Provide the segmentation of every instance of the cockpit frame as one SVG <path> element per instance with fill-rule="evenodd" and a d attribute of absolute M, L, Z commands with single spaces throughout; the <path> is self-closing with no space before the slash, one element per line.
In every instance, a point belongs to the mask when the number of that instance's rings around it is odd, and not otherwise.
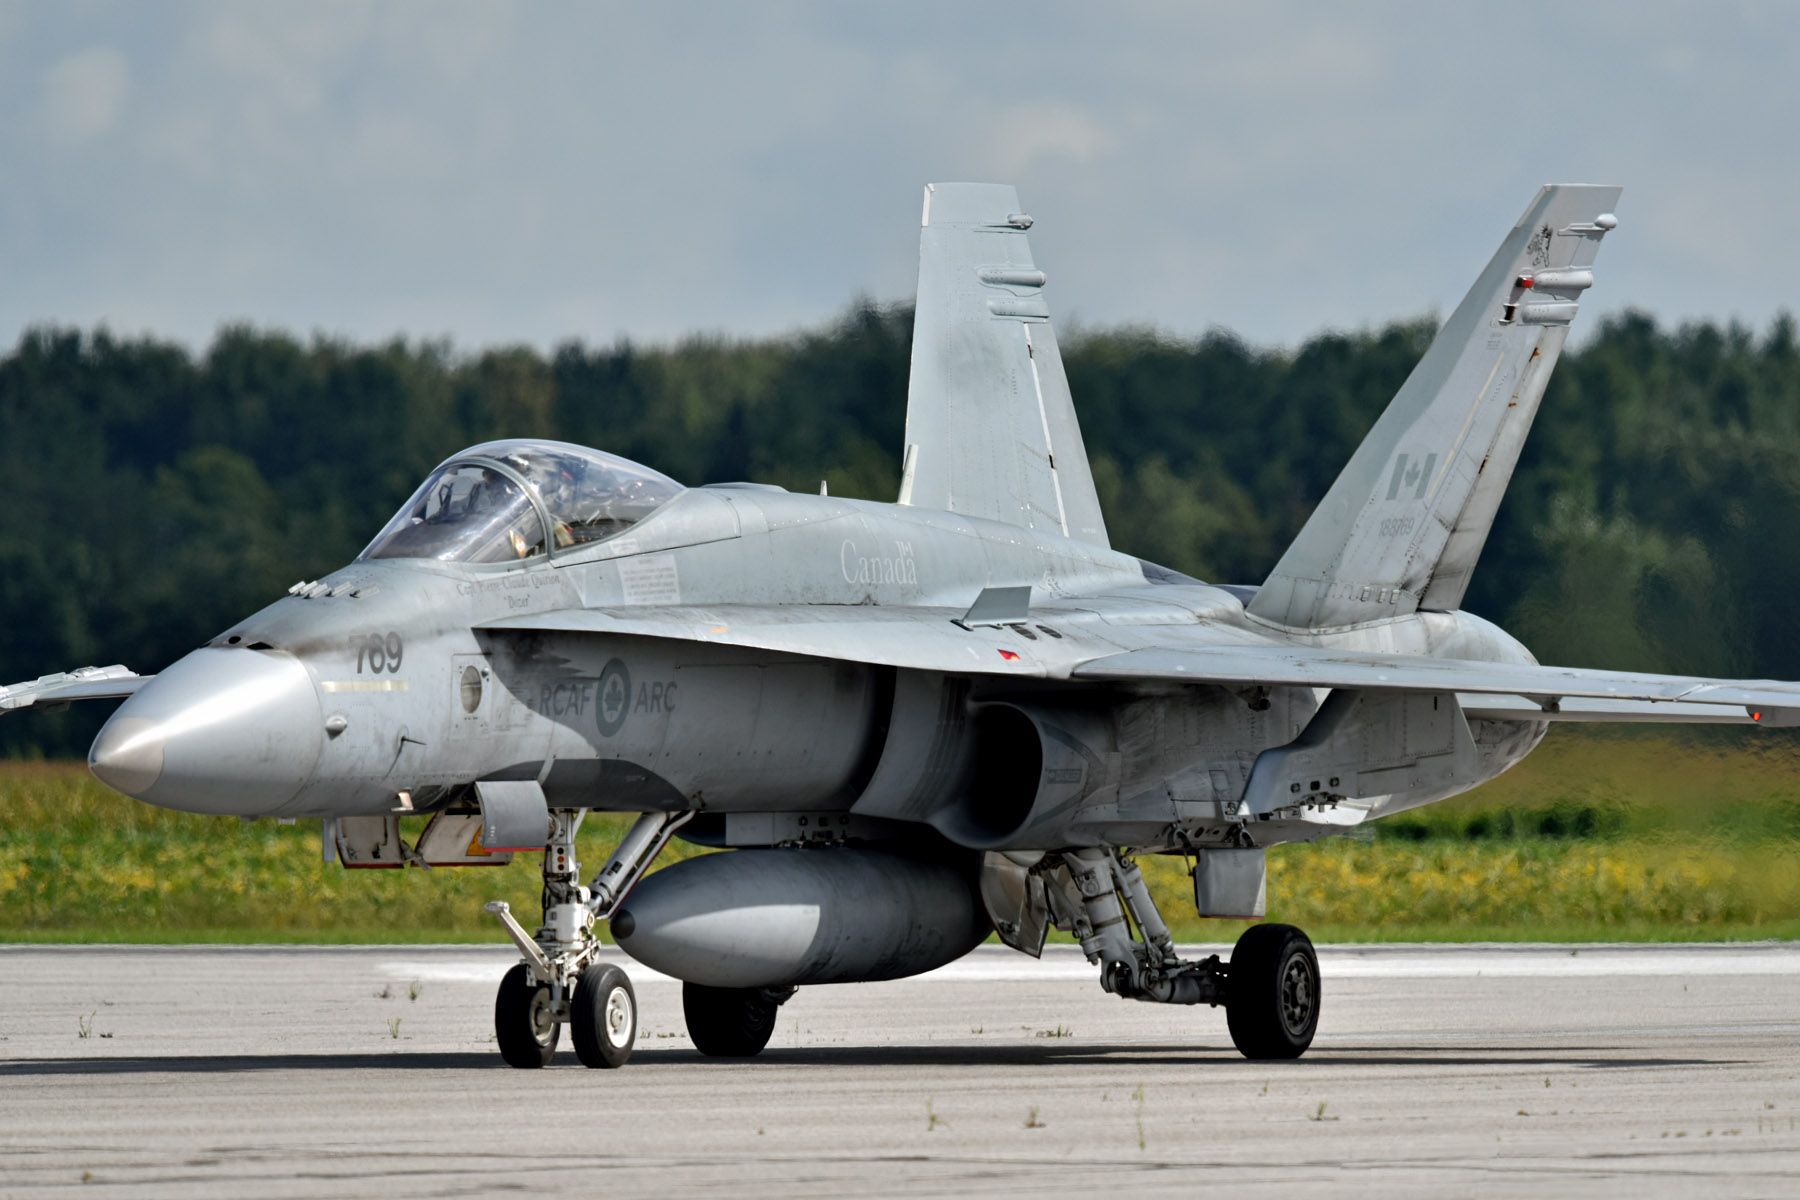
<path fill-rule="evenodd" d="M 548 508 L 538 490 L 521 472 L 502 461 L 488 456 L 463 454 L 453 457 L 434 469 L 427 482 L 441 471 L 456 466 L 476 466 L 499 473 L 520 488 L 536 514 L 544 533 L 545 551 L 543 555 L 530 555 L 498 564 L 472 564 L 477 565 L 496 565 L 510 570 L 531 564 L 534 558 L 548 562 L 555 557 L 554 538 Z"/>
<path fill-rule="evenodd" d="M 510 439 L 471 446 L 443 460 L 359 555 L 359 560 L 375 557 L 445 564 L 484 570 L 512 570 L 541 561 L 560 566 L 591 559 L 593 550 L 653 516 L 686 488 L 669 477 L 625 458 L 590 448 L 546 439 Z M 402 519 L 428 503 L 431 485 L 460 468 L 475 468 L 500 477 L 519 490 L 539 524 L 543 549 L 521 554 L 517 559 L 492 561 L 425 555 L 391 555 L 378 553 L 396 536 Z M 559 513 L 532 475 L 510 460 L 516 457 L 532 469 L 529 455 L 542 456 L 546 463 L 580 464 L 575 474 L 564 468 L 560 495 L 571 504 L 581 499 L 576 489 L 596 466 L 617 476 L 600 476 L 601 491 L 586 495 L 589 506 L 598 502 L 604 512 L 629 487 L 650 489 L 642 513 L 627 520 L 597 515 L 583 522 L 572 508 Z M 607 520 L 619 522 L 619 527 L 595 537 L 578 537 L 576 531 Z M 626 497 L 625 512 L 630 512 L 633 498 Z"/>

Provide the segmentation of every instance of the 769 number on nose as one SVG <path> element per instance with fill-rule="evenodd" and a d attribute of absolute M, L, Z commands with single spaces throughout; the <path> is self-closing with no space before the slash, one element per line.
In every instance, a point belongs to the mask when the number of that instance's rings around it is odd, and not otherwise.
<path fill-rule="evenodd" d="M 403 640 L 397 632 L 389 632 L 385 634 L 373 633 L 351 639 L 351 645 L 357 652 L 357 674 L 368 673 L 398 673 L 403 659 Z"/>

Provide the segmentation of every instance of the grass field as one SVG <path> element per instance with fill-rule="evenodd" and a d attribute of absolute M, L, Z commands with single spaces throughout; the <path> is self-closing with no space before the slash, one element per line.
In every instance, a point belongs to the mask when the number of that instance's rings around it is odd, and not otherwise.
<path fill-rule="evenodd" d="M 1692 940 L 1800 938 L 1800 744 L 1771 730 L 1737 736 L 1606 736 L 1560 729 L 1521 768 L 1465 797 L 1376 824 L 1353 837 L 1275 849 L 1270 855 L 1269 918 L 1299 924 L 1319 940 Z M 500 934 L 481 904 L 505 898 L 529 921 L 537 913 L 538 858 L 522 855 L 505 868 L 349 872 L 320 862 L 317 822 L 289 826 L 165 812 L 119 796 L 98 785 L 78 763 L 0 763 L 0 941 L 192 941 L 493 942 Z M 1231 940 L 1242 926 L 1194 919 L 1182 860 L 1158 857 L 1144 862 L 1160 905 L 1183 940 Z M 607 816 L 584 825 L 581 856 L 590 871 L 601 863 L 629 819 Z M 696 852 L 677 842 L 663 862 Z"/>

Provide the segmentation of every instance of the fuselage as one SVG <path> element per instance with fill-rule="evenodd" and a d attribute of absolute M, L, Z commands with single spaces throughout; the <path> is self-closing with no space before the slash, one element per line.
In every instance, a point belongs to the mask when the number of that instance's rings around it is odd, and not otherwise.
<path fill-rule="evenodd" d="M 1296 738 L 1322 698 L 1310 688 L 1275 688 L 1252 698 L 1211 686 L 1114 686 L 1067 682 L 1072 662 L 1141 647 L 1281 641 L 1468 659 L 1531 661 L 1523 647 L 1490 623 L 1465 613 L 1423 613 L 1340 630 L 1294 634 L 1245 615 L 1244 593 L 1151 571 L 1133 557 L 1043 532 L 932 510 L 744 486 L 686 489 L 620 536 L 510 563 L 476 564 L 397 558 L 360 560 L 272 604 L 174 665 L 123 705 L 97 740 L 91 759 L 101 779 L 159 806 L 251 816 L 334 816 L 432 808 L 478 780 L 539 780 L 554 807 L 731 814 L 852 814 L 929 823 L 965 844 L 1166 840 L 1176 828 L 1199 841 L 1228 826 L 1257 753 Z M 1542 737 L 1540 723 L 1474 721 L 1482 774 L 1449 788 L 1298 815 L 1270 826 L 1263 841 L 1304 837 L 1460 791 L 1513 765 Z M 801 623 L 837 612 L 853 628 L 839 657 L 797 654 L 737 633 L 741 614 L 788 611 Z M 972 670 L 916 669 L 883 648 L 882 625 L 871 620 L 863 653 L 852 623 L 877 614 L 962 640 Z M 1030 586 L 1030 621 L 967 631 L 951 624 L 983 587 Z M 578 632 L 539 617 L 596 611 L 657 617 L 659 634 Z M 1050 751 L 1008 773 L 1023 727 L 1017 712 L 1036 725 Z"/>

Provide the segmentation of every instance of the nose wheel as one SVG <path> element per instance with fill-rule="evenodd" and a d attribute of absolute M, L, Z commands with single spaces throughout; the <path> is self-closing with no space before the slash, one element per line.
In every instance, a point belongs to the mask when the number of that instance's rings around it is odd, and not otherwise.
<path fill-rule="evenodd" d="M 589 1068 L 609 1069 L 623 1066 L 632 1053 L 639 1022 L 634 988 L 621 968 L 597 961 L 601 944 L 593 932 L 594 920 L 607 918 L 690 813 L 647 815 L 636 824 L 590 887 L 581 886 L 574 839 L 582 817 L 582 810 L 552 810 L 544 860 L 544 918 L 535 936 L 518 923 L 506 902 L 490 902 L 485 908 L 497 918 L 524 959 L 503 976 L 495 1002 L 495 1036 L 504 1061 L 515 1068 L 540 1068 L 552 1062 L 563 1025 L 567 1023 L 578 1060 Z"/>
<path fill-rule="evenodd" d="M 555 1017 L 551 988 L 533 979 L 527 966 L 521 963 L 511 968 L 502 979 L 495 1001 L 495 1024 L 496 1038 L 503 1060 L 514 1068 L 531 1069 L 544 1067 L 552 1061 L 560 1036 L 560 1026 Z"/>
<path fill-rule="evenodd" d="M 588 1068 L 613 1069 L 624 1065 L 633 1051 L 638 1024 L 636 994 L 625 972 L 615 966 L 590 961 L 577 975 L 572 987 L 565 981 L 559 986 L 538 980 L 533 964 L 518 963 L 503 976 L 495 1001 L 495 1036 L 502 1057 L 509 1066 L 522 1069 L 536 1069 L 550 1065 L 558 1048 L 562 1025 L 567 1023 L 578 1060 Z"/>
<path fill-rule="evenodd" d="M 625 973 L 616 966 L 593 963 L 586 967 L 579 977 L 570 1006 L 569 1024 L 577 1058 L 589 1068 L 616 1068 L 622 1066 L 631 1055 L 637 1028 L 637 1009 L 634 991 Z"/>

